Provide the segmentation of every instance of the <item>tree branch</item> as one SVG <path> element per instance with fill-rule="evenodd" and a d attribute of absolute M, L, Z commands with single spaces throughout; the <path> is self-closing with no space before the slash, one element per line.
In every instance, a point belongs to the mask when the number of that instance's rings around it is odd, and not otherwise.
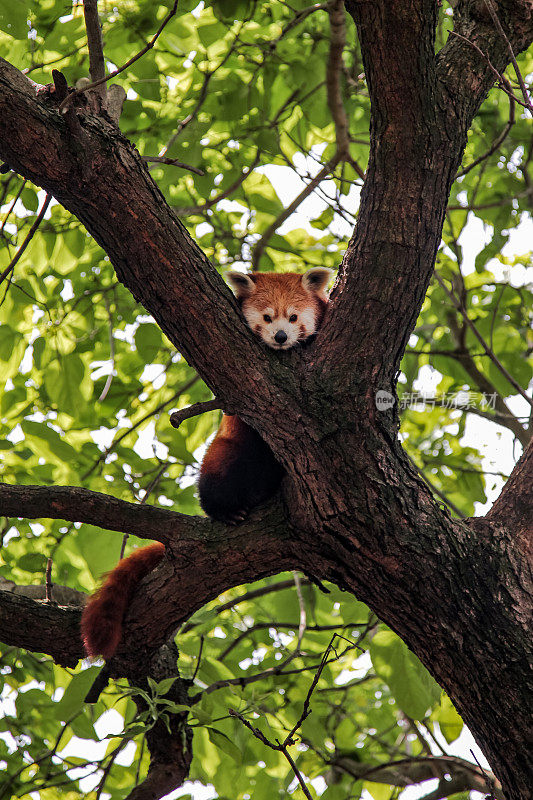
<path fill-rule="evenodd" d="M 349 155 L 349 124 L 342 96 L 340 78 L 342 71 L 342 63 L 343 53 L 346 42 L 344 0 L 334 0 L 330 4 L 328 10 L 330 25 L 330 44 L 326 74 L 327 101 L 335 126 L 337 152 L 343 160 Z"/>
<path fill-rule="evenodd" d="M 533 408 L 533 400 L 517 382 L 497 357 L 493 350 L 481 335 L 477 328 L 471 320 L 463 303 L 452 291 L 450 291 L 436 270 L 435 273 L 435 278 L 443 290 L 452 302 L 454 306 L 459 312 L 467 325 L 482 346 L 486 354 L 505 378 L 513 389 L 524 398 L 529 405 Z"/>
<path fill-rule="evenodd" d="M 349 124 L 342 98 L 340 79 L 342 68 L 342 56 L 345 44 L 345 19 L 344 0 L 333 0 L 328 9 L 330 24 L 330 44 L 326 74 L 327 101 L 335 126 L 336 150 L 334 155 L 296 197 L 276 218 L 267 228 L 253 248 L 252 255 L 252 270 L 259 269 L 261 258 L 270 240 L 276 231 L 296 210 L 307 197 L 318 187 L 320 183 L 333 173 L 337 165 L 342 161 L 349 161 L 356 173 L 364 180 L 364 172 L 355 160 L 351 158 L 349 151 Z"/>
<path fill-rule="evenodd" d="M 147 308 L 167 335 L 191 364 L 198 364 L 198 370 L 215 395 L 230 403 L 233 408 L 257 415 L 259 395 L 266 408 L 275 402 L 268 377 L 272 364 L 279 363 L 239 321 L 240 314 L 233 296 L 166 203 L 134 147 L 106 120 L 77 109 L 83 137 L 79 148 L 73 147 L 73 137 L 52 105 L 47 91 L 36 93 L 33 84 L 4 60 L 0 60 L 0 155 L 11 167 L 45 188 L 78 217 L 108 254 L 116 269 L 118 277 Z M 225 370 L 220 370 L 220 354 L 224 352 Z M 83 153 L 91 153 L 90 166 Z M 247 366 L 254 362 L 254 374 Z M 18 122 L 24 118 L 24 130 Z"/>
<path fill-rule="evenodd" d="M 163 542 L 167 548 L 167 558 L 143 583 L 151 599 L 140 588 L 134 600 L 128 617 L 133 623 L 131 632 L 126 625 L 120 653 L 133 652 L 140 663 L 142 653 L 152 654 L 193 612 L 225 590 L 253 580 L 299 566 L 291 540 L 291 528 L 279 503 L 275 502 L 254 512 L 241 526 L 229 527 L 205 518 L 193 517 L 143 504 L 133 504 L 95 492 L 71 487 L 53 487 L 11 486 L 0 483 L 0 515 L 19 516 L 30 519 L 49 518 L 85 522 L 113 530 L 126 532 Z M 0 594 L 0 605 L 26 601 L 6 592 Z M 34 650 L 55 653 L 46 635 L 44 641 L 29 648 Z M 0 639 L 6 641 L 4 630 L 9 636 L 8 615 L 0 621 Z M 12 618 L 29 630 L 34 626 L 19 614 Z M 81 643 L 73 651 L 81 652 Z M 38 629 L 32 636 L 40 636 Z"/>
<path fill-rule="evenodd" d="M 255 245 L 252 252 L 252 261 L 251 265 L 253 270 L 259 270 L 261 257 L 271 238 L 284 221 L 290 217 L 307 197 L 315 190 L 318 185 L 330 175 L 341 160 L 341 155 L 338 151 L 322 168 L 317 174 L 304 188 L 297 196 L 273 221 L 267 228 Z"/>
<path fill-rule="evenodd" d="M 187 777 L 192 757 L 192 731 L 187 724 L 187 712 L 174 713 L 166 706 L 161 709 L 166 715 L 167 721 L 160 718 L 148 729 L 146 736 L 150 753 L 150 763 L 147 775 L 143 782 L 134 788 L 125 800 L 157 800 L 181 786 Z M 165 695 L 165 701 L 182 705 L 188 705 L 187 685 L 179 676 L 177 665 L 179 653 L 174 641 L 170 641 L 161 647 L 150 661 L 148 675 L 152 680 L 158 682 L 165 679 L 174 678 L 173 684 Z M 141 695 L 132 694 L 140 712 L 146 711 L 146 703 Z M 149 683 L 143 675 L 135 684 L 145 691 L 149 693 Z"/>
<path fill-rule="evenodd" d="M 83 7 L 89 53 L 90 77 L 97 90 L 96 94 L 98 94 L 104 103 L 107 93 L 105 83 L 105 66 L 101 28 L 98 12 L 97 4 L 97 0 L 83 0 Z"/>
<path fill-rule="evenodd" d="M 100 527 L 162 542 L 166 544 L 182 533 L 201 535 L 201 529 L 209 526 L 209 520 L 188 516 L 157 507 L 131 503 L 99 493 L 76 487 L 65 487 L 15 486 L 0 483 L 0 515 L 30 519 L 46 518 L 88 523 Z"/>
<path fill-rule="evenodd" d="M 0 284 L 12 273 L 16 265 L 27 248 L 40 225 L 45 215 L 51 200 L 51 195 L 47 194 L 44 200 L 41 208 L 24 241 L 9 264 L 0 275 Z"/>
<path fill-rule="evenodd" d="M 146 163 L 158 163 L 175 166 L 194 173 L 201 176 L 205 175 L 204 170 L 187 164 L 177 159 L 168 158 L 163 156 L 144 156 L 143 158 Z"/>
<path fill-rule="evenodd" d="M 533 116 L 533 106 L 522 75 L 517 63 L 513 48 L 509 39 L 504 31 L 493 2 L 493 0 L 484 0 L 497 30 L 507 46 L 509 57 L 514 67 L 517 79 L 521 89 L 525 105 Z"/>
<path fill-rule="evenodd" d="M 495 523 L 511 528 L 521 540 L 522 544 L 529 556 L 533 555 L 533 450 L 533 438 L 518 462 L 496 501 L 484 519 L 488 522 Z"/>
<path fill-rule="evenodd" d="M 60 108 L 61 109 L 68 104 L 72 103 L 74 99 L 84 92 L 91 90 L 112 79 L 125 70 L 139 59 L 154 46 L 161 33 L 176 12 L 179 0 L 175 0 L 173 6 L 165 17 L 157 31 L 152 38 L 141 51 L 136 54 L 124 64 L 106 76 L 101 77 L 69 94 L 61 103 Z"/>
<path fill-rule="evenodd" d="M 376 388 L 387 388 L 392 383 L 422 303 L 440 241 L 447 197 L 460 163 L 468 131 L 475 114 L 495 79 L 477 52 L 453 35 L 435 58 L 434 37 L 437 4 L 428 0 L 410 0 L 400 3 L 378 0 L 372 3 L 348 0 L 346 6 L 357 26 L 371 101 L 371 142 L 369 160 L 356 229 L 347 250 L 322 330 L 319 363 L 329 372 L 341 369 L 363 375 Z M 478 20 L 476 3 L 465 0 L 454 7 L 454 29 L 482 48 L 500 73 L 510 59 L 507 46 L 487 15 Z M 533 39 L 533 14 L 529 2 L 505 2 L 509 40 L 515 53 L 523 51 Z"/>
<path fill-rule="evenodd" d="M 216 397 L 214 399 L 195 403 L 188 407 L 184 408 L 172 413 L 170 416 L 170 421 L 173 427 L 178 428 L 182 422 L 193 417 L 213 410 L 217 410 L 223 408 L 220 402 Z"/>
<path fill-rule="evenodd" d="M 84 656 L 79 625 L 81 613 L 79 608 L 71 607 L 61 607 L 51 603 L 41 602 L 8 591 L 0 591 L 0 640 L 5 644 L 25 648 L 31 651 L 49 654 L 61 666 L 74 667 L 80 658 Z"/>
<path fill-rule="evenodd" d="M 411 786 L 436 777 L 435 770 L 438 774 L 449 773 L 452 777 L 452 782 L 444 781 L 441 790 L 446 787 L 447 791 L 438 795 L 439 798 L 447 797 L 455 792 L 468 790 L 486 792 L 491 789 L 485 776 L 476 766 L 461 758 L 452 756 L 424 756 L 393 760 L 388 763 L 372 765 L 341 756 L 331 760 L 333 766 L 351 775 L 356 779 L 388 784 L 399 787 Z M 501 787 L 497 786 L 495 793 L 496 800 L 505 800 Z M 462 788 L 453 788 L 460 783 Z"/>

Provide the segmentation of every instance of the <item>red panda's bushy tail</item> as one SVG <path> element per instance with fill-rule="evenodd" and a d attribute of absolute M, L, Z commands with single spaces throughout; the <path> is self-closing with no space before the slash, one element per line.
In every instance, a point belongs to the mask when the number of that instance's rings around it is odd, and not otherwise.
<path fill-rule="evenodd" d="M 119 644 L 122 632 L 122 622 L 136 587 L 143 577 L 153 570 L 164 555 L 165 547 L 160 543 L 155 543 L 146 547 L 140 548 L 124 559 L 110 572 L 102 586 L 90 597 L 82 615 L 81 626 L 82 637 L 87 655 L 93 657 L 101 655 L 107 660 L 113 655 Z"/>

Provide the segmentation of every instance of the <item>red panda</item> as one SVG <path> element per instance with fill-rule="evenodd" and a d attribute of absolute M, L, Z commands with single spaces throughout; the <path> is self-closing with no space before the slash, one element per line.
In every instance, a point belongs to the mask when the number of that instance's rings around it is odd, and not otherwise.
<path fill-rule="evenodd" d="M 268 447 L 256 432 L 236 416 L 224 415 L 219 429 L 202 462 L 198 486 L 201 508 L 212 518 L 231 523 L 242 521 L 251 509 L 260 504 L 274 494 L 283 476 L 283 470 Z M 256 273 L 246 274 L 230 270 L 225 276 L 234 290 L 247 324 L 264 343 L 273 349 L 286 350 L 304 342 L 314 335 L 320 326 L 327 303 L 326 287 L 333 272 L 326 268 L 312 268 L 303 275 L 291 273 Z"/>
<path fill-rule="evenodd" d="M 234 415 L 224 414 L 220 427 L 202 462 L 198 486 L 201 508 L 212 518 L 231 523 L 242 521 L 250 510 L 273 495 L 281 482 L 283 470 L 257 432 Z M 315 335 L 322 321 L 328 300 L 325 289 L 332 275 L 331 269 L 316 267 L 303 274 L 250 273 L 228 272 L 227 279 L 234 290 L 247 324 L 266 345 L 276 350 L 286 350 L 301 344 Z M 164 545 L 155 543 L 137 550 L 118 564 L 101 587 L 89 600 L 82 615 L 81 630 L 86 652 L 90 656 L 102 655 L 108 659 L 114 654 L 121 637 L 123 619 L 138 582 L 154 568 L 164 555 Z"/>

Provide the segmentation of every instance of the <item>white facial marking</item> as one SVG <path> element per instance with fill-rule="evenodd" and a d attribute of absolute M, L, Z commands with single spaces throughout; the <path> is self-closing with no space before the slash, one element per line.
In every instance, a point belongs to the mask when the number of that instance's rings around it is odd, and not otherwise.
<path fill-rule="evenodd" d="M 316 330 L 316 312 L 314 308 L 307 308 L 298 315 L 297 325 L 304 325 L 306 330 L 306 338 L 312 335 Z"/>
<path fill-rule="evenodd" d="M 246 321 L 251 329 L 254 330 L 257 325 L 263 327 L 265 324 L 263 318 L 263 313 L 257 310 L 256 308 L 250 307 L 243 310 Z"/>
<path fill-rule="evenodd" d="M 275 316 L 275 310 L 271 307 L 260 310 L 251 306 L 245 306 L 243 310 L 245 318 L 250 328 L 256 332 L 260 331 L 259 335 L 265 344 L 274 349 L 281 350 L 287 350 L 311 336 L 316 330 L 316 310 L 312 307 L 306 308 L 302 311 L 293 306 L 289 306 L 281 316 Z M 281 332 L 285 333 L 287 338 L 283 341 L 277 341 L 275 337 Z M 294 314 L 298 318 L 293 322 L 288 321 Z M 267 322 L 264 318 L 266 314 L 273 321 Z M 305 328 L 305 335 L 301 330 L 302 324 Z"/>

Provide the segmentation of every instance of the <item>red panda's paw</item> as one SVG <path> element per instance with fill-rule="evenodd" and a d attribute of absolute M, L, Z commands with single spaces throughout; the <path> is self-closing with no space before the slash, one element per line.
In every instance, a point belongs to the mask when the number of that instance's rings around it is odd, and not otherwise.
<path fill-rule="evenodd" d="M 251 509 L 245 508 L 237 509 L 225 507 L 215 507 L 212 505 L 204 509 L 209 517 L 214 520 L 228 525 L 235 526 L 243 523 L 249 515 Z"/>
<path fill-rule="evenodd" d="M 230 525 L 238 525 L 244 522 L 249 515 L 249 509 L 244 509 L 235 512 L 231 514 L 226 517 L 225 522 Z"/>

